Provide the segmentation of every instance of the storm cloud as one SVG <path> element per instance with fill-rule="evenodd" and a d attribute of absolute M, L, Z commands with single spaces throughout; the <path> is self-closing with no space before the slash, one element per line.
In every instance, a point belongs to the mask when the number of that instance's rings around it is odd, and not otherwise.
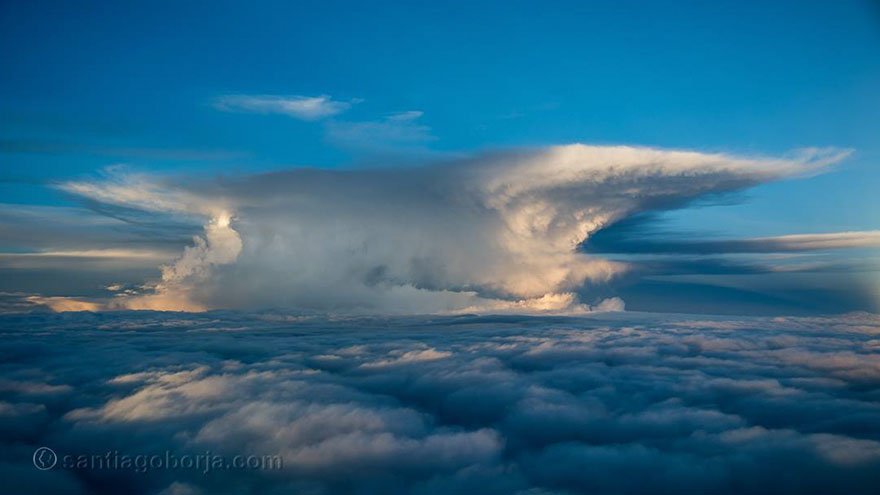
<path fill-rule="evenodd" d="M 581 144 L 487 154 L 423 166 L 345 170 L 297 169 L 251 176 L 185 180 L 113 173 L 99 180 L 64 183 L 59 187 L 88 201 L 113 207 L 203 220 L 204 230 L 178 260 L 163 267 L 161 279 L 146 284 L 144 292 L 99 303 L 106 308 L 200 310 L 219 308 L 302 308 L 335 312 L 414 314 L 448 312 L 574 313 L 623 308 L 621 299 L 593 296 L 582 288 L 606 284 L 631 270 L 628 264 L 585 253 L 578 247 L 596 233 L 635 215 L 678 208 L 769 181 L 817 172 L 848 155 L 846 151 L 806 150 L 786 158 L 759 158 L 621 146 L 589 146 Z"/>

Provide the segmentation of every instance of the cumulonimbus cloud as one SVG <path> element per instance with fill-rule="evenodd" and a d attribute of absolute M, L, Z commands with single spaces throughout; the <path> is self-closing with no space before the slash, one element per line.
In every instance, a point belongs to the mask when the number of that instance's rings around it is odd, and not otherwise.
<path fill-rule="evenodd" d="M 677 208 L 699 198 L 738 190 L 782 177 L 811 173 L 843 158 L 847 152 L 812 149 L 788 158 L 762 158 L 620 146 L 588 146 L 580 144 L 484 155 L 442 164 L 408 168 L 347 170 L 297 169 L 274 173 L 181 184 L 155 178 L 129 177 L 63 184 L 64 189 L 92 200 L 139 209 L 205 217 L 205 232 L 176 262 L 164 267 L 162 278 L 147 295 L 119 297 L 111 305 L 139 309 L 180 309 L 296 307 L 333 311 L 404 313 L 463 312 L 589 312 L 598 301 L 582 301 L 576 294 L 586 284 L 604 284 L 627 270 L 627 265 L 580 252 L 577 248 L 596 232 L 623 219 L 647 211 Z M 614 299 L 601 303 L 600 309 L 619 309 L 623 303 Z"/>

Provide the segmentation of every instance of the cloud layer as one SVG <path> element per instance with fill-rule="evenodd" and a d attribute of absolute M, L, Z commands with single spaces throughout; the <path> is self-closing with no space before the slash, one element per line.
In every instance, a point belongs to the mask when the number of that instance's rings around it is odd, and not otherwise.
<path fill-rule="evenodd" d="M 284 313 L 249 314 L 218 312 L 199 314 L 127 313 L 0 315 L 0 473 L 13 493 L 304 493 L 317 494 L 378 493 L 619 494 L 656 493 L 874 493 L 880 481 L 880 339 L 880 320 L 865 313 L 833 318 L 731 319 L 624 313 L 579 318 L 539 317 L 326 318 Z M 154 454 L 169 450 L 178 456 L 209 451 L 222 455 L 282 455 L 284 469 L 263 471 L 133 470 L 33 469 L 31 455 L 38 446 L 48 446 L 63 454 Z"/>
<path fill-rule="evenodd" d="M 578 247 L 596 232 L 639 213 L 683 207 L 690 202 L 791 175 L 811 173 L 844 157 L 844 152 L 810 150 L 791 158 L 757 158 L 644 148 L 572 145 L 494 154 L 421 167 L 338 171 L 303 169 L 210 181 L 172 181 L 140 176 L 110 177 L 102 181 L 66 183 L 63 189 L 91 200 L 114 206 L 205 218 L 205 231 L 176 263 L 166 266 L 151 293 L 135 298 L 118 298 L 109 306 L 160 309 L 295 307 L 332 311 L 399 313 L 469 312 L 583 312 L 600 303 L 604 309 L 621 308 L 620 300 L 602 301 L 577 295 L 585 286 L 605 284 L 628 270 L 627 265 L 579 252 Z"/>

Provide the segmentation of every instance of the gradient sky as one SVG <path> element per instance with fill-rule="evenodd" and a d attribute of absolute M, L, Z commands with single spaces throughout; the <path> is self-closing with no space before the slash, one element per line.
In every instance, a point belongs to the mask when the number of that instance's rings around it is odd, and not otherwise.
<path fill-rule="evenodd" d="M 455 160 L 484 151 L 574 143 L 615 144 L 728 153 L 739 156 L 788 156 L 805 147 L 853 150 L 849 157 L 818 176 L 769 183 L 725 196 L 721 204 L 658 213 L 629 225 L 628 236 L 695 241 L 878 230 L 880 224 L 880 7 L 876 2 L 558 2 L 551 7 L 542 2 L 320 2 L 4 2 L 0 8 L 0 223 L 0 252 L 23 253 L 54 249 L 49 242 L 28 241 L 18 214 L 36 206 L 71 209 L 106 219 L 56 184 L 92 178 L 118 163 L 141 173 L 194 177 L 237 176 L 306 166 L 332 170 Z M 687 270 L 665 267 L 606 291 L 623 297 L 631 309 L 722 312 L 780 312 L 876 310 L 880 304 L 876 247 L 814 252 L 804 262 L 823 264 L 821 270 L 771 275 L 746 271 L 742 252 L 683 253 L 665 244 L 655 258 L 687 265 Z M 22 268 L 3 261 L 4 292 L 81 296 L 112 278 L 78 271 L 82 287 L 58 289 L 59 267 Z M 602 251 L 621 259 L 644 255 L 622 248 L 611 231 Z M 189 234 L 166 229 L 159 237 L 170 243 Z M 131 281 L 159 272 L 129 267 Z M 295 109 L 279 110 L 281 101 L 293 101 Z"/>

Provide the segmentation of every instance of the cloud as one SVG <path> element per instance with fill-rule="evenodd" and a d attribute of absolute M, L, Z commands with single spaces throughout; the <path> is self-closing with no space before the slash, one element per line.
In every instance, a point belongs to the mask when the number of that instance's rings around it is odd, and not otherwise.
<path fill-rule="evenodd" d="M 99 311 L 107 306 L 99 301 L 89 301 L 81 299 L 68 297 L 49 297 L 35 295 L 29 296 L 24 300 L 30 303 L 39 306 L 45 306 L 57 312 Z"/>
<path fill-rule="evenodd" d="M 849 231 L 743 238 L 719 238 L 711 233 L 689 232 L 666 228 L 661 217 L 650 213 L 631 217 L 596 233 L 579 247 L 584 253 L 628 261 L 632 269 L 627 277 L 615 282 L 614 293 L 627 300 L 630 307 L 647 311 L 656 311 L 675 306 L 677 311 L 725 314 L 796 314 L 842 312 L 860 310 L 876 311 L 879 307 L 877 276 L 880 264 L 880 231 Z M 851 250 L 845 254 L 832 251 Z"/>
<path fill-rule="evenodd" d="M 99 183 L 69 182 L 59 185 L 61 189 L 102 203 L 154 212 L 179 214 L 189 218 L 203 217 L 207 219 L 203 235 L 193 237 L 193 245 L 185 248 L 183 254 L 172 262 L 161 267 L 162 279 L 148 286 L 149 293 L 141 295 L 118 297 L 104 304 L 102 308 L 157 309 L 173 309 L 185 311 L 200 311 L 206 308 L 200 303 L 192 300 L 189 290 L 208 278 L 212 267 L 233 262 L 241 250 L 242 243 L 238 233 L 230 227 L 231 217 L 229 201 L 222 197 L 207 198 L 167 183 L 152 181 L 142 175 L 125 175 L 110 176 L 106 181 Z"/>
<path fill-rule="evenodd" d="M 198 314 L 146 312 L 0 315 L 0 472 L 13 483 L 16 493 L 251 493 L 489 493 L 506 494 L 679 493 L 690 490 L 716 494 L 832 492 L 872 494 L 880 480 L 880 412 L 876 391 L 880 381 L 880 318 L 867 313 L 811 318 L 740 318 L 621 313 L 572 317 L 466 316 L 330 318 L 290 312 L 247 313 L 222 311 Z M 52 447 L 59 455 L 156 454 L 281 455 L 279 470 L 214 470 L 207 475 L 197 469 L 55 469 L 31 480 L 33 451 L 40 446 Z"/>
<path fill-rule="evenodd" d="M 153 268 L 161 263 L 168 262 L 177 257 L 179 253 L 166 249 L 88 249 L 79 251 L 45 251 L 18 253 L 0 253 L 0 269 L 11 270 L 53 270 L 86 271 L 90 270 L 105 271 L 122 271 L 136 268 L 140 269 Z"/>
<path fill-rule="evenodd" d="M 234 262 L 242 249 L 242 241 L 238 233 L 230 227 L 230 217 L 224 212 L 220 212 L 205 225 L 203 236 L 193 237 L 194 245 L 186 247 L 183 254 L 172 262 L 161 267 L 161 280 L 148 288 L 149 293 L 132 295 L 122 295 L 103 306 L 110 309 L 121 308 L 142 310 L 151 309 L 169 309 L 183 311 L 202 311 L 208 308 L 202 303 L 192 298 L 191 293 L 200 284 L 208 281 L 213 274 L 213 268 Z"/>
<path fill-rule="evenodd" d="M 721 239 L 681 240 L 683 233 L 653 232 L 645 226 L 649 220 L 636 218 L 608 229 L 590 239 L 584 246 L 585 251 L 600 253 L 661 254 L 681 254 L 704 255 L 740 253 L 791 253 L 856 248 L 880 248 L 880 231 L 850 231 L 802 234 L 739 239 Z"/>
<path fill-rule="evenodd" d="M 93 298 L 113 296 L 103 288 L 109 285 L 120 284 L 126 287 L 137 287 L 160 276 L 159 265 L 173 261 L 192 240 L 193 234 L 201 231 L 200 220 L 194 223 L 180 214 L 154 213 L 87 201 L 83 207 L 39 206 L 11 204 L 0 204 L 0 292 L 16 293 L 16 296 L 0 296 L 2 311 L 23 309 L 38 300 L 30 296 L 49 297 L 71 296 L 89 301 Z"/>
<path fill-rule="evenodd" d="M 133 250 L 132 245 L 137 245 L 137 250 L 161 251 L 178 250 L 190 240 L 193 232 L 193 225 L 178 218 L 155 218 L 140 211 L 131 209 L 113 208 L 106 204 L 88 202 L 87 207 L 44 206 L 0 203 L 0 236 L 3 240 L 4 254 L 55 252 L 115 251 L 119 252 Z"/>
<path fill-rule="evenodd" d="M 801 250 L 819 250 L 870 247 L 880 247 L 880 231 L 858 231 L 838 232 L 819 234 L 800 234 L 760 238 L 752 240 L 747 240 L 747 243 L 766 244 L 773 246 L 779 251 L 786 250 L 796 251 Z"/>
<path fill-rule="evenodd" d="M 425 152 L 424 145 L 436 139 L 432 134 L 430 127 L 419 122 L 424 112 L 418 111 L 407 111 L 389 115 L 380 120 L 355 122 L 343 121 L 336 121 L 328 122 L 326 126 L 326 138 L 335 145 L 359 151 L 382 152 L 420 151 Z"/>
<path fill-rule="evenodd" d="M 224 95 L 214 100 L 214 108 L 222 111 L 233 112 L 242 112 L 264 114 L 281 114 L 307 121 L 314 121 L 337 115 L 349 109 L 358 99 L 351 102 L 337 101 L 326 95 L 314 96 L 247 95 Z"/>
<path fill-rule="evenodd" d="M 160 495 L 199 495 L 203 492 L 193 485 L 178 482 L 174 482 L 158 494 Z"/>
<path fill-rule="evenodd" d="M 100 181 L 62 183 L 62 189 L 100 203 L 202 219 L 205 230 L 178 260 L 164 267 L 162 277 L 142 299 L 115 298 L 111 306 L 144 309 L 181 309 L 295 307 L 340 312 L 423 313 L 452 312 L 501 312 L 568 313 L 621 308 L 622 302 L 581 297 L 584 286 L 604 285 L 630 270 L 627 264 L 580 252 L 578 246 L 613 224 L 644 213 L 683 207 L 690 202 L 788 176 L 811 173 L 841 159 L 846 153 L 817 150 L 791 158 L 757 158 L 620 146 L 589 146 L 581 144 L 492 154 L 423 167 L 370 169 L 342 171 L 302 169 L 209 181 L 156 179 L 144 176 L 112 175 Z M 403 115 L 398 121 L 411 122 L 417 115 Z"/>
<path fill-rule="evenodd" d="M 378 361 L 361 364 L 362 367 L 381 367 L 415 363 L 447 358 L 452 354 L 447 352 L 438 351 L 432 348 L 428 348 L 421 350 L 416 350 L 408 351 L 389 359 L 383 359 Z"/>

